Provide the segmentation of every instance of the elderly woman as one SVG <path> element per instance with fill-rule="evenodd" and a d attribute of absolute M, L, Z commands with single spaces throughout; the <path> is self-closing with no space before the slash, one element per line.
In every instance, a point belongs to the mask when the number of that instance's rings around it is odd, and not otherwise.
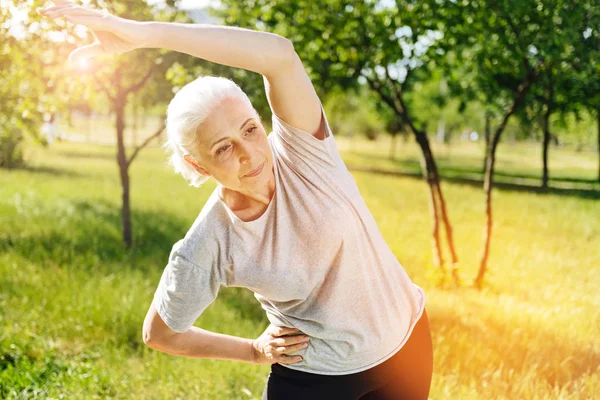
<path fill-rule="evenodd" d="M 233 82 L 221 77 L 202 76 L 179 90 L 168 106 L 166 146 L 171 153 L 171 163 L 192 185 L 199 186 L 211 176 L 219 183 L 185 236 L 174 245 L 143 325 L 143 341 L 150 347 L 174 355 L 272 364 L 262 399 L 428 399 L 433 365 L 432 344 L 423 290 L 412 282 L 385 242 L 352 177 L 339 154 L 324 109 L 290 40 L 274 34 L 232 27 L 195 24 L 132 21 L 60 0 L 56 6 L 40 11 L 50 18 L 63 17 L 72 22 L 85 25 L 95 32 L 97 42 L 74 51 L 72 57 L 91 57 L 100 53 L 122 53 L 137 48 L 165 48 L 262 74 L 272 114 L 272 132 L 268 135 L 246 94 Z M 250 288 L 265 311 L 271 325 L 255 340 L 214 333 L 192 325 L 216 297 L 221 286 Z"/>

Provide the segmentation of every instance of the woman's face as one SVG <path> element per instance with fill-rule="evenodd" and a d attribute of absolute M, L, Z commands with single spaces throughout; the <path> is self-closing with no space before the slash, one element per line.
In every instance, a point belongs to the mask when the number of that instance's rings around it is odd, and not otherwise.
<path fill-rule="evenodd" d="M 243 192 L 262 192 L 274 179 L 272 168 L 273 162 L 271 150 L 268 142 L 267 135 L 254 110 L 247 102 L 237 98 L 227 98 L 215 107 L 209 116 L 200 127 L 196 150 L 199 158 L 194 166 L 199 173 L 213 177 L 222 185 L 232 190 Z M 260 168 L 260 172 L 247 176 L 252 172 Z"/>

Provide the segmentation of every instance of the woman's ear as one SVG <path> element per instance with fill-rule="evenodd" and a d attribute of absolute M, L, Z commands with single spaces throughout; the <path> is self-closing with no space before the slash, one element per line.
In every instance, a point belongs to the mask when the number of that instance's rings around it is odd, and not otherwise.
<path fill-rule="evenodd" d="M 211 176 L 209 172 L 204 168 L 199 165 L 196 159 L 195 159 L 190 155 L 185 155 L 183 156 L 184 160 L 193 167 L 196 171 L 202 175 L 207 176 Z"/>

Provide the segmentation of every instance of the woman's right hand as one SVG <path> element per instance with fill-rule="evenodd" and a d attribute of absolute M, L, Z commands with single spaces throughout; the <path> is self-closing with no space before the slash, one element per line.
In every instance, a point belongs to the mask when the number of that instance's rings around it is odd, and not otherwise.
<path fill-rule="evenodd" d="M 302 356 L 294 355 L 287 355 L 290 353 L 305 349 L 308 345 L 309 336 L 302 334 L 300 330 L 296 328 L 284 327 L 275 326 L 271 324 L 263 333 L 260 337 L 254 340 L 252 344 L 254 362 L 261 364 L 272 364 L 276 363 L 285 364 L 293 364 L 303 360 Z"/>
<path fill-rule="evenodd" d="M 91 58 L 100 54 L 121 54 L 145 46 L 145 39 L 147 35 L 144 23 L 117 17 L 106 12 L 88 7 L 79 6 L 70 1 L 64 0 L 53 0 L 54 7 L 40 8 L 36 10 L 42 15 L 51 19 L 63 17 L 71 23 L 84 25 L 90 29 L 96 38 L 94 43 L 75 49 L 69 56 L 69 60 Z"/>

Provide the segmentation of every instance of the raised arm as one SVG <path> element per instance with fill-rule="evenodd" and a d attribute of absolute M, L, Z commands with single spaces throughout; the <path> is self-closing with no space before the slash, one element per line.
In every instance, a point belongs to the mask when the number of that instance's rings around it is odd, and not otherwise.
<path fill-rule="evenodd" d="M 311 133 L 318 138 L 323 138 L 323 133 L 317 129 L 321 126 L 321 103 L 299 57 L 288 39 L 275 34 L 241 28 L 203 24 L 189 24 L 152 21 L 142 22 L 125 19 L 86 7 L 78 6 L 68 0 L 54 0 L 55 6 L 39 11 L 44 15 L 52 19 L 62 17 L 71 22 L 85 25 L 93 31 L 98 41 L 76 49 L 71 56 L 88 58 L 103 53 L 122 53 L 138 48 L 164 48 L 184 53 L 216 63 L 248 70 L 262 74 L 264 78 L 267 97 L 272 110 L 280 118 L 291 125 Z"/>
<path fill-rule="evenodd" d="M 142 27 L 147 31 L 147 40 L 144 47 L 157 48 L 163 48 L 184 53 L 216 63 L 248 70 L 267 76 L 283 66 L 292 53 L 292 45 L 289 40 L 279 35 L 236 27 L 205 24 L 177 23 L 163 22 L 142 22 Z"/>
<path fill-rule="evenodd" d="M 264 75 L 265 87 L 268 101 L 273 112 L 284 121 L 293 126 L 309 133 L 321 140 L 325 138 L 325 130 L 321 120 L 321 103 L 298 55 L 295 51 L 286 60 L 285 66 L 269 75 Z"/>
<path fill-rule="evenodd" d="M 289 124 L 312 134 L 322 140 L 324 131 L 317 131 L 321 124 L 321 103 L 299 57 L 290 40 L 275 34 L 236 27 L 217 26 L 213 25 L 151 22 L 148 31 L 149 37 L 147 46 L 171 49 L 221 64 L 244 69 L 263 74 L 267 96 L 272 112 Z"/>

